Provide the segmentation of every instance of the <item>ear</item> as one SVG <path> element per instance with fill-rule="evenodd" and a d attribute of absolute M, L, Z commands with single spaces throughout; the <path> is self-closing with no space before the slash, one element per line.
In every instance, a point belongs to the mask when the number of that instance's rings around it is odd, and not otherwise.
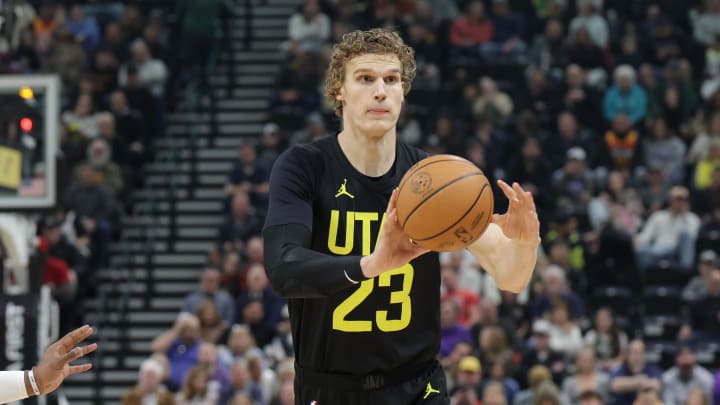
<path fill-rule="evenodd" d="M 335 99 L 338 101 L 344 101 L 343 89 L 344 88 L 340 87 L 338 89 L 337 95 L 336 93 Z"/>

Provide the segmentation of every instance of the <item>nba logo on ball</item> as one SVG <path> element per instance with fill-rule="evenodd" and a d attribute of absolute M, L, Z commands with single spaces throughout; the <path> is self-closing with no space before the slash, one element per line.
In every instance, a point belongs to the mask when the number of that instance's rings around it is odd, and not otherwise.
<path fill-rule="evenodd" d="M 482 235 L 487 228 L 493 212 L 493 191 L 488 179 L 478 167 L 466 159 L 454 155 L 442 154 L 425 158 L 415 163 L 404 175 L 398 188 L 396 204 L 398 222 L 410 239 L 417 245 L 433 251 L 454 251 L 470 245 Z"/>
<path fill-rule="evenodd" d="M 412 179 L 411 186 L 413 192 L 418 194 L 422 194 L 429 189 L 432 183 L 432 178 L 429 173 L 423 172 L 419 173 Z"/>

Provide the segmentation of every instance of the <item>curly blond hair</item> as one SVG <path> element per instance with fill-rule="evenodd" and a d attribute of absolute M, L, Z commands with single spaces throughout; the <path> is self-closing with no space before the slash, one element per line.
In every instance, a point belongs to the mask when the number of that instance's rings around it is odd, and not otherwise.
<path fill-rule="evenodd" d="M 402 66 L 402 83 L 405 96 L 410 90 L 411 84 L 416 74 L 416 65 L 414 57 L 414 50 L 403 42 L 402 38 L 395 32 L 384 29 L 376 28 L 365 31 L 355 31 L 343 35 L 342 41 L 334 46 L 325 81 L 325 97 L 327 102 L 334 107 L 335 112 L 338 117 L 342 117 L 342 102 L 336 99 L 345 76 L 347 62 L 357 56 L 365 54 L 393 54 L 397 56 Z"/>

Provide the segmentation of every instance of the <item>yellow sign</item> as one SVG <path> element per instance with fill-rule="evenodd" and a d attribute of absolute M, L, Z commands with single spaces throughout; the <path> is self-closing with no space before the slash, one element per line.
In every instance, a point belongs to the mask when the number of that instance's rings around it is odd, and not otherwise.
<path fill-rule="evenodd" d="M 0 146 L 0 186 L 8 188 L 17 189 L 19 188 L 21 177 L 21 165 L 22 155 L 20 151 Z"/>

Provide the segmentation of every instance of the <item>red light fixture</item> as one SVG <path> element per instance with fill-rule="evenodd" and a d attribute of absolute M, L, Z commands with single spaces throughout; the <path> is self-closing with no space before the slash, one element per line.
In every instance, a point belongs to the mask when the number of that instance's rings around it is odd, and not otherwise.
<path fill-rule="evenodd" d="M 33 121 L 29 118 L 25 117 L 20 120 L 20 125 L 21 129 L 25 132 L 29 132 L 32 131 L 33 125 Z"/>

